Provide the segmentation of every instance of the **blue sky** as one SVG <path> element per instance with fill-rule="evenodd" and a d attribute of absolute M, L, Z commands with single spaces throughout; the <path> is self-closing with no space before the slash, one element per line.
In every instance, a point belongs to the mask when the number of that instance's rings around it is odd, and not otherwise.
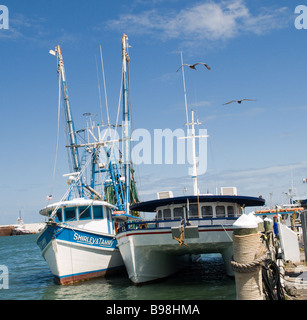
<path fill-rule="evenodd" d="M 111 118 L 115 122 L 121 75 L 121 35 L 126 32 L 130 42 L 131 93 L 133 128 L 145 128 L 151 132 L 158 128 L 184 128 L 185 112 L 182 79 L 181 73 L 176 71 L 180 65 L 180 52 L 183 51 L 184 63 L 207 62 L 212 70 L 200 67 L 197 71 L 185 69 L 188 107 L 194 109 L 204 128 L 208 129 L 208 168 L 206 174 L 199 177 L 201 192 L 215 192 L 216 187 L 237 186 L 239 194 L 255 196 L 261 194 L 270 203 L 270 191 L 276 204 L 286 200 L 286 194 L 293 185 L 299 197 L 307 197 L 307 185 L 301 182 L 307 175 L 307 158 L 305 121 L 307 114 L 307 30 L 294 28 L 295 7 L 303 3 L 299 1 L 239 0 L 222 1 L 148 0 L 122 1 L 56 1 L 1 1 L 9 10 L 9 30 L 0 29 L 0 53 L 1 59 L 0 96 L 1 113 L 0 122 L 1 147 L 0 224 L 15 223 L 20 209 L 25 222 L 41 221 L 38 211 L 46 204 L 46 195 L 50 193 L 56 140 L 57 118 L 57 87 L 56 60 L 47 52 L 60 43 L 63 52 L 71 104 L 77 129 L 82 128 L 85 122 L 82 114 L 86 112 L 99 113 L 96 61 L 99 57 L 99 44 L 102 48 Z M 135 168 L 141 200 L 151 199 L 160 190 L 173 190 L 175 195 L 182 195 L 185 186 L 192 193 L 192 181 L 188 174 L 188 165 L 163 165 L 140 165 Z M 59 200 L 66 189 L 66 180 L 61 176 L 69 170 L 62 129 L 55 187 L 54 198 Z M 258 101 L 222 106 L 226 101 L 250 97 Z"/>

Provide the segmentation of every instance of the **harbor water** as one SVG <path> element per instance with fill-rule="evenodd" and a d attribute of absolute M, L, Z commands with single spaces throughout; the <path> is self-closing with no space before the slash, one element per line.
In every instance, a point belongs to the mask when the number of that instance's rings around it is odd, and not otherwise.
<path fill-rule="evenodd" d="M 36 244 L 37 235 L 26 235 L 22 236 L 14 236 L 0 237 L 0 268 L 4 266 L 8 269 L 8 282 L 6 287 L 3 277 L 4 273 L 0 269 L 0 300 L 62 300 L 66 299 L 73 300 L 187 300 L 236 300 L 235 281 L 226 275 L 221 257 L 215 254 L 204 255 L 188 268 L 161 282 L 138 286 L 133 285 L 129 280 L 127 274 L 95 279 L 65 286 L 61 286 L 54 283 L 53 277 Z"/>

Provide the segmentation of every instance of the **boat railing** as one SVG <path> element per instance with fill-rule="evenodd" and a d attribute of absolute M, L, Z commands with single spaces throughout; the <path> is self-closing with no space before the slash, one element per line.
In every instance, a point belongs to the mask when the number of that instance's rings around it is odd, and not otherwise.
<path fill-rule="evenodd" d="M 134 230 L 147 229 L 169 229 L 172 227 L 177 227 L 183 223 L 183 220 L 184 219 L 180 219 L 160 220 L 150 220 L 136 221 L 124 224 L 118 228 L 118 233 Z M 187 225 L 196 225 L 200 227 L 203 226 L 210 226 L 231 225 L 236 221 L 237 217 L 222 217 L 218 218 L 191 218 L 185 221 L 184 222 Z"/>

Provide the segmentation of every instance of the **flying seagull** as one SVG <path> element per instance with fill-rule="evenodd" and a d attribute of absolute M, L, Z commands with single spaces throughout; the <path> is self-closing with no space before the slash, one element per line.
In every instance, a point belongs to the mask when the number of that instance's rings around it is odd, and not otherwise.
<path fill-rule="evenodd" d="M 186 64 L 182 64 L 178 70 L 175 72 L 178 72 L 183 66 L 187 66 L 191 68 L 192 69 L 197 70 L 196 67 L 196 65 L 204 65 L 208 70 L 212 69 L 205 63 L 201 63 L 203 62 L 199 63 L 196 63 L 192 65 Z"/>
<path fill-rule="evenodd" d="M 253 99 L 242 99 L 240 100 L 233 100 L 223 104 L 224 105 L 231 104 L 229 103 L 238 102 L 236 103 L 240 104 L 244 101 L 257 101 Z"/>

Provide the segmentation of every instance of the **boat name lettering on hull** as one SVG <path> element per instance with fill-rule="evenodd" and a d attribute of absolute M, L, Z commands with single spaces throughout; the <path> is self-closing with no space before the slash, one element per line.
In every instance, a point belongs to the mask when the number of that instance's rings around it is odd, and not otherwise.
<path fill-rule="evenodd" d="M 109 247 L 111 248 L 113 246 L 114 240 L 109 240 L 102 238 L 94 237 L 85 235 L 81 235 L 75 232 L 74 235 L 74 241 L 77 241 L 75 242 L 91 245 L 96 245 L 104 247 Z"/>

